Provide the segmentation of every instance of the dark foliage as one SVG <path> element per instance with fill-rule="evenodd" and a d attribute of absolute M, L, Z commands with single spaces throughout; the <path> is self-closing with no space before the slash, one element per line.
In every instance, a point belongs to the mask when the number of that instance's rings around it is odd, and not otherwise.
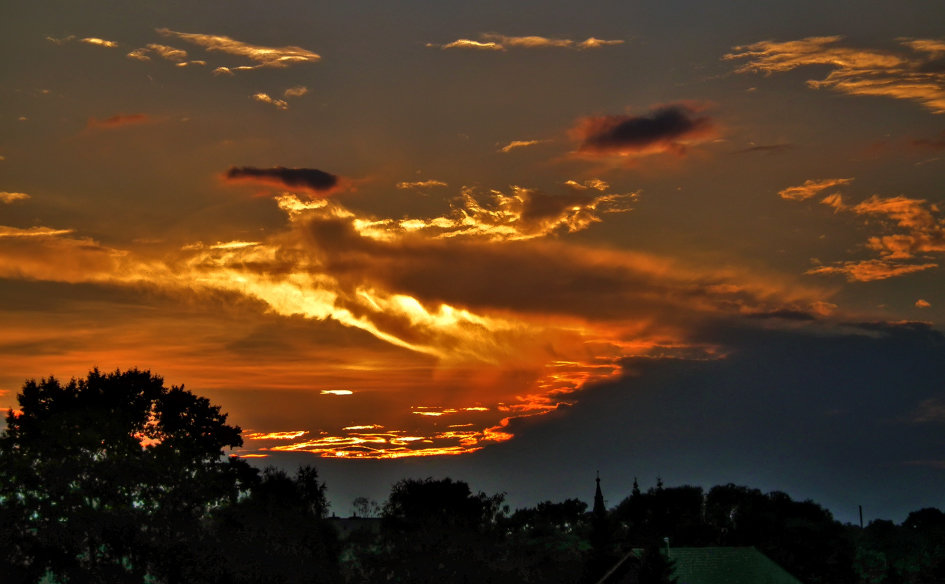
<path fill-rule="evenodd" d="M 500 573 L 505 565 L 503 559 L 505 551 L 499 519 L 502 512 L 503 495 L 472 494 L 467 483 L 448 479 L 403 480 L 395 484 L 383 510 L 382 528 L 379 539 L 373 546 L 359 550 L 360 577 L 369 582 L 441 583 L 446 582 L 490 582 L 501 581 Z"/>
<path fill-rule="evenodd" d="M 240 428 L 226 425 L 226 415 L 208 401 L 178 387 L 165 388 L 161 378 L 139 370 L 103 374 L 94 369 L 86 378 L 62 384 L 54 378 L 27 381 L 18 397 L 20 411 L 7 414 L 7 430 L 0 440 L 0 500 L 4 519 L 3 538 L 16 541 L 2 553 L 9 570 L 29 582 L 49 571 L 61 582 L 140 581 L 145 574 L 166 575 L 174 564 L 185 563 L 194 537 L 199 537 L 200 521 L 214 509 L 233 501 L 254 473 L 244 462 L 223 457 L 224 449 L 241 445 Z"/>
<path fill-rule="evenodd" d="M 281 470 L 267 468 L 258 484 L 254 486 L 248 496 L 216 514 L 211 531 L 215 534 L 216 552 L 221 558 L 216 581 L 238 584 L 325 584 L 341 581 L 337 560 L 340 550 L 336 532 L 324 519 L 327 512 L 324 483 L 319 482 L 315 467 L 306 466 L 299 469 L 294 479 Z"/>

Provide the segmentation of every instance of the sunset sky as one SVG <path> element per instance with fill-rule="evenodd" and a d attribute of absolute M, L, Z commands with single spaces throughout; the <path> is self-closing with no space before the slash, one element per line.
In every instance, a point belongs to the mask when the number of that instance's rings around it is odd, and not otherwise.
<path fill-rule="evenodd" d="M 26 378 L 84 376 L 89 369 L 146 368 L 218 403 L 245 432 L 241 454 L 274 464 L 315 463 L 340 514 L 360 494 L 381 499 L 399 477 L 449 474 L 483 490 L 506 490 L 513 505 L 591 496 L 597 469 L 613 505 L 629 493 L 630 483 L 740 483 L 820 501 L 847 521 L 861 503 L 869 516 L 895 518 L 924 506 L 945 506 L 945 4 L 937 1 L 740 2 L 345 2 L 215 0 L 200 2 L 15 2 L 0 10 L 0 283 L 0 407 L 9 408 Z"/>

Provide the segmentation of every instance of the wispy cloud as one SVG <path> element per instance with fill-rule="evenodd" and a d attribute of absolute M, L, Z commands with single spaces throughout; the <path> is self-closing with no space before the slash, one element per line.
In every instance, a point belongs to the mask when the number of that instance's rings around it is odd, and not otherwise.
<path fill-rule="evenodd" d="M 396 188 L 401 190 L 416 189 L 424 189 L 438 187 L 445 187 L 449 185 L 445 182 L 433 179 L 427 179 L 429 180 L 417 181 L 403 181 L 396 184 Z"/>
<path fill-rule="evenodd" d="M 118 43 L 97 37 L 83 37 L 81 38 L 74 35 L 70 35 L 66 37 L 59 38 L 48 36 L 45 38 L 51 42 L 58 45 L 62 45 L 74 42 L 79 42 L 85 44 L 107 48 L 115 48 L 119 46 Z"/>
<path fill-rule="evenodd" d="M 876 194 L 856 204 L 848 204 L 841 193 L 835 192 L 823 197 L 819 203 L 830 207 L 837 213 L 846 213 L 873 219 L 870 223 L 884 229 L 886 233 L 870 236 L 864 247 L 877 253 L 880 257 L 859 261 L 850 260 L 813 268 L 807 273 L 824 275 L 842 274 L 852 281 L 870 281 L 886 279 L 935 268 L 939 265 L 928 260 L 945 252 L 945 218 L 940 217 L 939 207 L 924 200 L 902 196 L 884 197 Z M 841 179 L 809 180 L 802 185 L 779 191 L 779 196 L 787 200 L 802 201 L 819 195 L 827 189 L 849 185 L 853 178 Z"/>
<path fill-rule="evenodd" d="M 0 226 L 0 238 L 37 238 L 54 237 L 69 234 L 74 231 L 70 229 L 58 229 L 39 226 L 27 228 L 18 228 L 7 226 Z"/>
<path fill-rule="evenodd" d="M 295 64 L 316 62 L 322 59 L 319 55 L 306 49 L 295 46 L 273 47 L 251 44 L 236 40 L 226 36 L 179 32 L 165 28 L 161 28 L 156 31 L 163 36 L 175 38 L 200 46 L 209 52 L 220 52 L 245 58 L 256 63 L 253 65 L 230 66 L 218 68 L 219 72 L 230 73 L 237 71 L 264 68 L 284 68 Z"/>
<path fill-rule="evenodd" d="M 826 266 L 822 266 L 808 270 L 806 274 L 819 275 L 844 275 L 849 281 L 867 282 L 892 278 L 927 270 L 939 267 L 934 263 L 912 264 L 880 259 L 871 259 L 859 261 L 845 261 Z"/>
<path fill-rule="evenodd" d="M 250 96 L 254 101 L 269 104 L 283 111 L 289 109 L 288 99 L 301 97 L 308 93 L 308 88 L 303 86 L 297 86 L 286 89 L 283 93 L 283 99 L 275 98 L 264 92 L 258 92 Z"/>
<path fill-rule="evenodd" d="M 515 149 L 524 148 L 540 144 L 547 141 L 543 140 L 514 140 L 498 149 L 503 153 L 507 153 Z"/>
<path fill-rule="evenodd" d="M 938 398 L 930 398 L 922 401 L 912 414 L 912 421 L 916 423 L 938 423 L 945 422 L 945 400 Z"/>
<path fill-rule="evenodd" d="M 0 203 L 6 204 L 10 204 L 19 201 L 25 200 L 31 198 L 28 194 L 20 192 L 12 192 L 0 191 Z"/>
<path fill-rule="evenodd" d="M 839 185 L 845 185 L 850 183 L 854 179 L 850 178 L 836 178 L 832 179 L 806 180 L 802 185 L 789 187 L 778 192 L 779 196 L 784 199 L 799 201 L 808 199 L 818 195 L 823 191 Z"/>
<path fill-rule="evenodd" d="M 240 167 L 233 166 L 224 173 L 225 180 L 232 182 L 247 182 L 291 189 L 301 189 L 311 193 L 328 194 L 340 185 L 339 176 L 316 169 L 308 168 L 293 168 L 279 167 L 261 168 L 244 166 Z"/>
<path fill-rule="evenodd" d="M 300 97 L 306 95 L 309 91 L 308 87 L 302 86 L 297 86 L 286 89 L 283 93 L 283 97 L 288 98 L 293 98 Z"/>
<path fill-rule="evenodd" d="M 87 123 L 87 129 L 109 129 L 132 125 L 144 124 L 152 121 L 148 115 L 143 113 L 137 113 L 133 114 L 119 114 L 103 119 L 90 118 Z"/>
<path fill-rule="evenodd" d="M 745 46 L 736 47 L 722 58 L 729 60 L 747 60 L 735 70 L 739 73 L 756 72 L 767 74 L 784 72 L 807 66 L 827 66 L 833 69 L 821 80 L 812 79 L 807 81 L 808 86 L 815 89 L 825 88 L 853 95 L 882 96 L 918 102 L 933 113 L 945 113 L 945 70 L 941 65 L 943 40 L 901 39 L 901 45 L 912 50 L 895 52 L 883 50 L 850 48 L 840 45 L 842 36 L 813 37 L 787 42 L 764 41 Z"/>
<path fill-rule="evenodd" d="M 935 138 L 918 138 L 911 141 L 911 144 L 916 147 L 926 149 L 937 151 L 941 150 L 945 150 L 945 131 L 941 131 Z"/>
<path fill-rule="evenodd" d="M 629 158 L 668 153 L 683 155 L 690 146 L 710 140 L 718 135 L 716 124 L 707 116 L 703 114 L 699 106 L 687 103 L 677 103 L 658 107 L 645 115 L 617 115 L 586 117 L 579 120 L 569 133 L 578 144 L 575 155 L 579 157 L 622 157 Z"/>
<path fill-rule="evenodd" d="M 176 63 L 182 63 L 188 61 L 188 55 L 187 51 L 166 45 L 155 43 L 150 43 L 144 47 L 136 49 L 128 53 L 127 56 L 132 59 L 145 61 L 150 60 L 152 54 L 168 61 Z"/>
<path fill-rule="evenodd" d="M 288 110 L 288 104 L 285 100 L 279 99 L 274 99 L 266 93 L 260 92 L 249 96 L 255 101 L 270 104 L 281 110 Z"/>
<path fill-rule="evenodd" d="M 582 41 L 563 38 L 553 38 L 534 35 L 524 36 L 512 36 L 494 33 L 481 33 L 478 40 L 461 38 L 445 44 L 427 43 L 428 47 L 447 49 L 463 49 L 497 51 L 504 51 L 510 48 L 532 49 L 541 48 L 560 48 L 580 50 L 594 49 L 623 44 L 624 40 L 606 40 L 590 37 Z"/>

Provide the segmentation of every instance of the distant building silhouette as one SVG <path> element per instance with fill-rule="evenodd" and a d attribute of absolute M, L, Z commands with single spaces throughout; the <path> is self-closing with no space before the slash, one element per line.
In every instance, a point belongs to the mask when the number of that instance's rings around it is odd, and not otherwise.
<path fill-rule="evenodd" d="M 592 512 L 595 518 L 606 516 L 606 510 L 600 484 L 599 470 L 596 479 L 596 492 L 595 492 L 593 508 Z"/>

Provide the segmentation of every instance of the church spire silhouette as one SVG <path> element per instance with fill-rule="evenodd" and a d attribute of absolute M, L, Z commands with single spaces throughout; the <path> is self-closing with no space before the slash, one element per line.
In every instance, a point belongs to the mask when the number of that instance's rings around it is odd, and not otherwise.
<path fill-rule="evenodd" d="M 594 498 L 593 513 L 594 517 L 601 517 L 606 515 L 606 510 L 600 484 L 600 480 L 599 471 L 597 471 L 596 484 L 596 490 Z"/>

